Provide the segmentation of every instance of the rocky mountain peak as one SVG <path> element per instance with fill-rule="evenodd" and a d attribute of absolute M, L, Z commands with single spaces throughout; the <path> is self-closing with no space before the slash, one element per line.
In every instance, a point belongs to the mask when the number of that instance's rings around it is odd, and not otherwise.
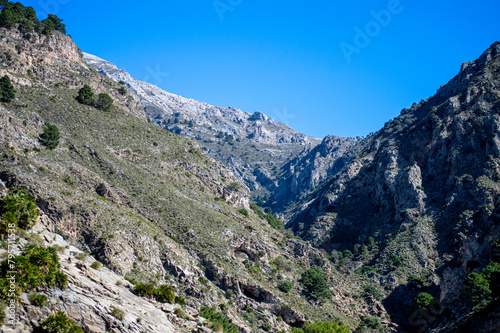
<path fill-rule="evenodd" d="M 460 72 L 451 80 L 446 84 L 439 88 L 436 95 L 440 97 L 445 97 L 454 96 L 460 93 L 467 88 L 467 87 L 477 76 L 482 74 L 487 65 L 500 54 L 500 42 L 496 42 L 489 48 L 476 60 L 468 62 L 464 62 L 461 66 Z"/>

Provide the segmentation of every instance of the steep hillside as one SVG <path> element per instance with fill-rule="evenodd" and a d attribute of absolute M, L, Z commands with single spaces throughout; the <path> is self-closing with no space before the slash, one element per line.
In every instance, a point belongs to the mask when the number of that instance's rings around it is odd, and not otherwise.
<path fill-rule="evenodd" d="M 284 124 L 277 122 L 260 112 L 256 112 L 252 114 L 230 107 L 218 107 L 169 93 L 151 84 L 137 80 L 124 70 L 118 69 L 116 65 L 90 54 L 84 54 L 86 60 L 90 66 L 118 82 L 122 82 L 139 95 L 143 106 L 152 123 L 167 129 L 172 132 L 197 141 L 201 146 L 205 148 L 210 156 L 223 164 L 250 187 L 255 196 L 268 194 L 270 189 L 280 180 L 277 174 L 283 165 L 303 151 L 308 151 L 318 144 L 320 140 L 301 134 Z"/>
<path fill-rule="evenodd" d="M 362 272 L 385 288 L 388 296 L 384 303 L 388 308 L 393 320 L 406 326 L 407 331 L 429 326 L 444 327 L 460 318 L 478 303 L 471 294 L 480 293 L 471 279 L 495 258 L 495 245 L 500 236 L 499 218 L 500 170 L 500 43 L 495 43 L 476 61 L 463 64 L 460 73 L 447 84 L 441 87 L 434 96 L 402 111 L 401 115 L 385 125 L 383 129 L 360 142 L 351 161 L 331 180 L 320 186 L 316 192 L 305 199 L 288 226 L 305 239 L 326 250 L 338 261 L 348 250 L 354 253 L 354 261 L 363 266 Z M 411 316 L 415 296 L 424 290 L 439 300 L 441 310 L 428 316 Z M 474 331 L 494 332 L 494 326 L 489 326 Z M 439 332 L 456 330 L 442 328 Z"/>
<path fill-rule="evenodd" d="M 273 229 L 257 206 L 249 207 L 249 189 L 242 184 L 223 166 L 210 158 L 198 144 L 148 122 L 137 94 L 88 67 L 79 48 L 66 36 L 58 32 L 46 34 L 20 32 L 18 24 L 9 29 L 0 28 L 0 75 L 9 75 L 16 90 L 15 98 L 10 102 L 0 104 L 0 177 L 3 197 L 17 188 L 27 189 L 42 213 L 42 221 L 31 231 L 17 230 L 19 261 L 27 260 L 20 251 L 25 251 L 27 241 L 44 246 L 58 245 L 62 273 L 68 277 L 68 289 L 42 287 L 31 290 L 47 296 L 47 304 L 28 301 L 30 289 L 20 289 L 18 315 L 20 328 L 31 333 L 51 313 L 60 310 L 88 332 L 204 332 L 217 331 L 236 332 L 286 331 L 317 320 L 341 323 L 355 329 L 366 317 L 381 327 L 392 327 L 387 314 L 379 301 L 365 290 L 370 283 L 350 274 L 344 274 L 308 243 Z M 80 104 L 76 98 L 86 84 L 97 94 L 108 94 L 115 104 L 109 112 L 99 109 L 95 103 Z M 43 135 L 49 124 L 55 125 L 61 135 L 56 149 L 48 149 Z M 102 270 L 89 258 L 94 258 L 106 266 Z M 2 211 L 2 218 L 12 218 L 11 211 Z M 83 250 L 93 256 L 86 259 Z"/>

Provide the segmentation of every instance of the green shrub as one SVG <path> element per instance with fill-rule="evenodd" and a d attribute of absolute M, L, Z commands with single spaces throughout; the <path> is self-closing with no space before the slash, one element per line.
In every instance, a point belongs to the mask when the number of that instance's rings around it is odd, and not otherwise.
<path fill-rule="evenodd" d="M 188 318 L 185 312 L 180 308 L 176 308 L 174 311 L 174 312 L 177 316 L 178 317 L 183 319 L 187 319 Z"/>
<path fill-rule="evenodd" d="M 435 298 L 431 295 L 425 292 L 421 292 L 423 293 L 418 294 L 416 298 L 415 299 L 415 308 L 420 309 L 427 309 L 434 299 Z"/>
<path fill-rule="evenodd" d="M 1 78 L 0 79 L 0 100 L 1 102 L 10 103 L 15 97 L 16 90 L 14 88 L 12 84 L 9 76 L 6 75 Z"/>
<path fill-rule="evenodd" d="M 3 288 L 8 286 L 8 277 L 10 269 L 9 265 L 12 264 L 16 267 L 17 275 L 16 279 L 18 290 L 18 296 L 21 291 L 27 291 L 36 289 L 42 287 L 52 287 L 56 286 L 63 289 L 67 286 L 67 276 L 60 271 L 61 266 L 59 262 L 59 258 L 55 249 L 51 247 L 45 248 L 31 244 L 27 244 L 19 256 L 12 258 L 8 264 L 5 260 L 0 267 L 0 280 L 7 281 L 7 285 L 1 282 L 0 291 L 0 296 L 9 294 Z"/>
<path fill-rule="evenodd" d="M 382 332 L 385 330 L 379 319 L 375 317 L 367 317 L 365 318 L 364 318 L 362 323 L 357 327 L 356 332 L 362 332 L 368 328 L 368 329 L 382 331 Z"/>
<path fill-rule="evenodd" d="M 380 294 L 377 289 L 374 286 L 370 285 L 366 285 L 368 286 L 364 286 L 363 289 L 366 295 L 367 294 L 372 295 L 376 300 L 380 300 L 381 298 Z"/>
<path fill-rule="evenodd" d="M 291 290 L 293 286 L 291 282 L 289 281 L 283 280 L 285 281 L 280 281 L 278 284 L 278 289 L 283 292 L 286 293 L 287 293 Z"/>
<path fill-rule="evenodd" d="M 7 233 L 8 225 L 12 224 L 21 229 L 28 229 L 37 223 L 40 213 L 36 205 L 35 199 L 30 195 L 26 189 L 16 188 L 11 188 L 8 192 L 7 196 L 0 201 L 0 215 L 4 218 L 0 220 L 0 235 Z"/>
<path fill-rule="evenodd" d="M 119 320 L 123 320 L 125 316 L 125 312 L 122 310 L 118 308 L 112 306 L 112 309 L 110 314 L 114 317 Z"/>
<path fill-rule="evenodd" d="M 38 332 L 43 333 L 84 333 L 83 329 L 76 325 L 74 321 L 70 319 L 62 312 L 59 311 L 51 315 L 44 320 L 41 324 Z"/>
<path fill-rule="evenodd" d="M 96 270 L 100 270 L 102 268 L 102 264 L 98 261 L 94 261 L 91 265 L 91 269 L 92 268 Z"/>
<path fill-rule="evenodd" d="M 313 266 L 305 271 L 302 275 L 300 281 L 309 293 L 313 296 L 317 298 L 326 298 L 330 296 L 329 288 L 327 283 L 326 276 L 318 266 Z"/>
<path fill-rule="evenodd" d="M 267 221 L 271 226 L 272 227 L 277 230 L 282 230 L 286 227 L 284 227 L 284 223 L 280 220 L 276 218 L 271 214 L 267 214 L 266 213 L 265 218 Z"/>
<path fill-rule="evenodd" d="M 108 94 L 104 93 L 100 93 L 98 96 L 98 100 L 96 104 L 97 108 L 104 111 L 109 111 L 112 109 L 113 105 L 113 100 Z"/>
<path fill-rule="evenodd" d="M 344 258 L 348 258 L 353 259 L 354 257 L 353 253 L 349 250 L 347 249 L 343 251 L 343 256 Z"/>
<path fill-rule="evenodd" d="M 132 291 L 135 295 L 151 298 L 153 298 L 155 294 L 155 288 L 153 285 L 149 284 L 137 284 L 133 287 Z"/>
<path fill-rule="evenodd" d="M 284 258 L 284 257 L 281 256 L 276 258 L 272 261 L 272 264 L 274 264 L 278 270 L 283 270 L 289 272 L 293 270 L 293 266 L 292 262 L 289 261 Z"/>
<path fill-rule="evenodd" d="M 175 289 L 171 286 L 166 285 L 162 285 L 156 288 L 151 284 L 137 284 L 133 287 L 132 292 L 137 295 L 150 298 L 153 298 L 159 302 L 166 303 L 177 303 L 181 305 L 185 305 L 185 300 L 175 295 Z"/>
<path fill-rule="evenodd" d="M 81 261 L 85 261 L 88 258 L 89 254 L 90 253 L 85 252 L 81 252 L 77 254 L 76 253 L 75 258 Z"/>
<path fill-rule="evenodd" d="M 366 265 L 355 270 L 355 273 L 359 275 L 364 275 L 370 273 L 376 273 L 376 270 L 372 266 Z"/>
<path fill-rule="evenodd" d="M 176 303 L 182 306 L 186 306 L 186 303 L 185 299 L 177 296 L 175 296 L 175 303 Z"/>
<path fill-rule="evenodd" d="M 350 329 L 347 327 L 343 325 L 339 324 L 335 322 L 317 322 L 313 323 L 306 323 L 304 326 L 304 333 L 350 333 Z"/>
<path fill-rule="evenodd" d="M 489 281 L 485 278 L 483 274 L 472 273 L 465 279 L 465 294 L 470 301 L 474 303 L 478 303 L 484 299 L 487 299 L 491 292 L 489 285 Z"/>
<path fill-rule="evenodd" d="M 31 304 L 36 306 L 41 307 L 45 306 L 47 302 L 47 298 L 46 295 L 42 294 L 38 294 L 34 292 L 30 292 L 28 296 L 28 298 Z"/>
<path fill-rule="evenodd" d="M 279 230 L 283 230 L 284 228 L 284 223 L 280 220 L 276 218 L 270 213 L 264 213 L 260 208 L 260 207 L 255 204 L 251 204 L 250 207 L 259 217 L 265 220 L 275 229 Z"/>
<path fill-rule="evenodd" d="M 265 219 L 265 213 L 263 212 L 262 211 L 258 205 L 252 203 L 251 205 L 250 203 L 250 208 L 260 217 L 263 219 Z"/>
<path fill-rule="evenodd" d="M 247 269 L 247 270 L 251 275 L 256 276 L 260 276 L 262 273 L 259 262 L 255 263 L 255 265 L 252 261 L 246 260 L 243 262 Z"/>
<path fill-rule="evenodd" d="M 401 266 L 402 265 L 402 261 L 401 260 L 397 255 L 393 254 L 391 254 L 388 262 L 391 269 L 396 269 L 396 268 Z"/>
<path fill-rule="evenodd" d="M 217 325 L 222 327 L 223 333 L 238 333 L 239 331 L 237 327 L 232 323 L 230 319 L 223 314 L 217 311 L 213 308 L 207 307 L 202 307 L 199 312 L 200 316 Z"/>
<path fill-rule="evenodd" d="M 228 187 L 229 190 L 235 192 L 239 191 L 242 187 L 242 185 L 240 183 L 236 182 L 231 182 Z"/>
<path fill-rule="evenodd" d="M 94 97 L 93 99 L 94 94 L 91 89 L 89 85 L 85 85 L 79 90 L 77 98 L 76 99 L 80 104 L 89 105 L 93 105 L 94 103 Z"/>
<path fill-rule="evenodd" d="M 172 304 L 175 303 L 176 299 L 175 292 L 174 288 L 172 286 L 162 285 L 159 288 L 155 289 L 154 294 L 155 299 L 158 301 L 163 303 L 167 302 Z"/>
<path fill-rule="evenodd" d="M 60 134 L 59 130 L 56 125 L 53 125 L 47 122 L 44 126 L 43 133 L 40 134 L 40 139 L 41 143 L 49 149 L 55 149 L 59 144 Z"/>
<path fill-rule="evenodd" d="M 243 209 L 238 209 L 238 212 L 243 215 L 247 217 L 249 216 L 249 213 L 246 209 L 242 208 Z"/>
<path fill-rule="evenodd" d="M 416 289 L 420 289 L 424 287 L 425 287 L 425 277 L 423 276 L 410 275 L 408 279 L 408 285 Z"/>
<path fill-rule="evenodd" d="M 268 323 L 263 323 L 262 325 L 262 329 L 268 332 L 271 332 L 273 330 L 272 326 Z"/>
<path fill-rule="evenodd" d="M 494 274 L 496 273 L 500 273 L 500 263 L 496 262 L 490 262 L 482 271 L 482 273 L 487 280 L 490 281 L 491 281 Z"/>

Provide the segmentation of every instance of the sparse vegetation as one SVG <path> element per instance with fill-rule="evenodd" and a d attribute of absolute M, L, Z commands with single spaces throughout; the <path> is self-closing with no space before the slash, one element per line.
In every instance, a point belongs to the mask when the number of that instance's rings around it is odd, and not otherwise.
<path fill-rule="evenodd" d="M 186 305 L 184 299 L 175 295 L 175 289 L 171 286 L 166 285 L 162 285 L 156 288 L 151 284 L 136 284 L 132 290 L 136 295 L 155 299 L 159 302 L 172 304 L 175 303 L 182 305 Z"/>
<path fill-rule="evenodd" d="M 209 321 L 215 326 L 222 328 L 222 332 L 227 333 L 239 333 L 237 326 L 232 324 L 231 320 L 221 313 L 216 311 L 214 308 L 206 307 L 202 307 L 199 312 L 200 316 L 207 319 Z"/>
<path fill-rule="evenodd" d="M 47 298 L 46 295 L 42 294 L 39 294 L 34 292 L 30 292 L 28 296 L 28 298 L 31 304 L 36 306 L 41 307 L 45 306 L 47 302 Z"/>
<path fill-rule="evenodd" d="M 0 214 L 2 218 L 0 221 L 0 235 L 6 234 L 9 224 L 14 225 L 16 228 L 27 229 L 31 228 L 38 220 L 40 214 L 34 198 L 30 195 L 26 189 L 16 188 L 11 188 L 9 191 L 7 196 L 0 200 Z"/>
<path fill-rule="evenodd" d="M 61 266 L 55 249 L 51 247 L 46 248 L 31 244 L 27 244 L 19 256 L 12 258 L 9 263 L 5 261 L 0 265 L 0 283 L 1 295 L 7 296 L 9 284 L 7 278 L 11 275 L 9 265 L 14 265 L 18 273 L 16 278 L 17 286 L 16 292 L 18 297 L 22 291 L 30 291 L 42 287 L 54 287 L 65 288 L 67 285 L 67 276 L 60 271 Z"/>
<path fill-rule="evenodd" d="M 125 312 L 121 309 L 114 307 L 112 307 L 110 314 L 114 317 L 119 320 L 123 320 L 125 317 Z"/>
<path fill-rule="evenodd" d="M 78 326 L 74 321 L 70 319 L 62 312 L 59 311 L 51 315 L 44 320 L 41 324 L 39 328 L 39 333 L 84 333 L 83 329 Z"/>
<path fill-rule="evenodd" d="M 244 216 L 248 217 L 249 215 L 249 213 L 246 209 L 242 208 L 237 211 Z"/>

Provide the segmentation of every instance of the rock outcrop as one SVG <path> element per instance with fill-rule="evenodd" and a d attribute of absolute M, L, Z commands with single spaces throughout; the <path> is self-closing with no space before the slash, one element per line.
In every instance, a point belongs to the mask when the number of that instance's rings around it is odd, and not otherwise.
<path fill-rule="evenodd" d="M 408 325 L 409 312 L 400 312 L 403 303 L 410 307 L 417 291 L 407 286 L 402 286 L 410 275 L 423 277 L 428 283 L 428 291 L 439 297 L 441 304 L 457 310 L 457 303 L 463 302 L 462 294 L 465 277 L 472 272 L 477 272 L 490 262 L 493 243 L 500 237 L 500 231 L 496 219 L 499 209 L 497 198 L 500 193 L 500 144 L 499 138 L 500 86 L 500 43 L 495 43 L 477 61 L 465 63 L 457 76 L 439 89 L 436 95 L 402 111 L 401 115 L 385 125 L 383 129 L 361 141 L 354 148 L 356 152 L 340 172 L 319 187 L 317 191 L 305 199 L 288 226 L 304 238 L 329 251 L 360 250 L 360 244 L 368 244 L 370 236 L 378 246 L 370 253 L 365 253 L 365 264 L 373 265 L 382 275 L 400 259 L 404 268 L 397 269 L 398 285 L 388 286 L 392 293 L 386 301 L 388 308 L 396 314 L 392 319 Z M 461 316 L 458 309 L 453 316 Z"/>

